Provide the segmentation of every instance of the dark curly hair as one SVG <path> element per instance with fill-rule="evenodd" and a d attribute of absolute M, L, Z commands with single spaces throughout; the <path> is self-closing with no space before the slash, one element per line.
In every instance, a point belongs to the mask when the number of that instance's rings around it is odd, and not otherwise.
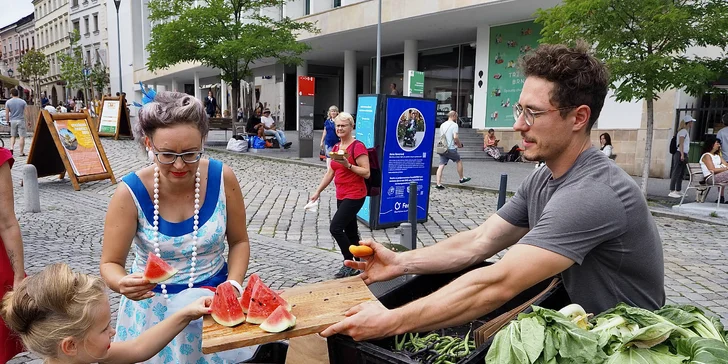
<path fill-rule="evenodd" d="M 541 44 L 533 51 L 528 53 L 519 60 L 519 66 L 525 77 L 538 77 L 554 83 L 554 87 L 550 97 L 550 102 L 557 107 L 578 106 L 585 105 L 590 107 L 591 115 L 586 132 L 589 132 L 598 118 L 603 107 L 609 84 L 609 75 L 605 64 L 591 54 L 589 44 L 579 41 L 573 49 L 564 45 L 548 44 Z M 565 117 L 571 109 L 561 110 L 561 116 Z"/>

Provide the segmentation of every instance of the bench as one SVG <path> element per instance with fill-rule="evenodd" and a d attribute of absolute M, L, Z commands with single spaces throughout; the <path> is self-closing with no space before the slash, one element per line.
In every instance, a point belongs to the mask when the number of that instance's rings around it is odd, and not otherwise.
<path fill-rule="evenodd" d="M 699 163 L 688 163 L 689 183 L 687 188 L 680 201 L 679 207 L 683 202 L 688 190 L 695 189 L 697 193 L 696 198 L 696 202 L 703 203 L 711 187 L 717 187 L 719 191 L 718 197 L 722 196 L 724 190 L 728 184 L 724 183 L 715 183 L 712 178 L 706 183 L 701 167 Z M 716 205 L 716 209 L 720 209 L 720 198 L 719 198 Z"/>
<path fill-rule="evenodd" d="M 209 130 L 221 130 L 225 131 L 225 139 L 227 139 L 227 131 L 230 130 L 234 132 L 233 124 L 232 122 L 232 118 L 226 118 L 222 117 L 218 118 L 216 117 L 212 117 L 208 119 L 209 121 Z"/>

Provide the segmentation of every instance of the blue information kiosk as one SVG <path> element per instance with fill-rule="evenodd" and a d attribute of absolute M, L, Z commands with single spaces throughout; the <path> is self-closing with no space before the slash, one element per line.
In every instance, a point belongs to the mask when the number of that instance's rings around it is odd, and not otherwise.
<path fill-rule="evenodd" d="M 380 196 L 368 197 L 357 216 L 364 223 L 372 229 L 381 229 L 398 225 L 408 219 L 409 182 L 417 182 L 417 222 L 426 222 L 428 213 L 431 171 L 435 133 L 436 100 L 410 97 L 383 95 L 359 95 L 356 119 L 356 138 L 364 143 L 367 148 L 376 147 L 382 174 L 381 191 Z"/>

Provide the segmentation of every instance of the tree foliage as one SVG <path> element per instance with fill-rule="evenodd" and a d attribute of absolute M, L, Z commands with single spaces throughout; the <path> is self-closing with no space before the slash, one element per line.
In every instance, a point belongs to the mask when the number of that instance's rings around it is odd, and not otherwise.
<path fill-rule="evenodd" d="M 573 44 L 580 38 L 592 44 L 596 55 L 606 63 L 611 75 L 611 86 L 617 101 L 645 100 L 647 105 L 647 142 L 645 148 L 642 191 L 646 194 L 654 121 L 653 103 L 661 92 L 671 89 L 683 89 L 694 96 L 713 89 L 712 84 L 723 74 L 728 74 L 728 59 L 724 52 L 718 59 L 690 55 L 689 48 L 715 46 L 724 49 L 728 46 L 728 1 L 721 0 L 564 0 L 562 4 L 549 9 L 538 11 L 536 21 L 543 24 L 542 41 L 548 43 L 562 43 Z"/>
<path fill-rule="evenodd" d="M 80 88 L 86 90 L 86 78 L 83 72 L 85 67 L 82 48 L 79 43 L 80 36 L 78 30 L 75 30 L 71 33 L 69 53 L 59 52 L 58 58 L 60 65 L 60 75 L 61 79 L 66 80 L 66 88 L 76 89 Z"/>
<path fill-rule="evenodd" d="M 206 66 L 216 68 L 222 71 L 221 77 L 231 85 L 233 90 L 231 115 L 235 118 L 240 89 L 240 81 L 250 75 L 250 67 L 253 62 L 265 59 L 273 59 L 286 64 L 299 64 L 302 60 L 300 56 L 310 48 L 307 44 L 297 41 L 295 37 L 302 32 L 318 32 L 311 22 L 298 22 L 286 17 L 280 20 L 276 20 L 264 14 L 261 9 L 272 8 L 276 9 L 284 4 L 286 0 L 209 0 L 196 6 L 190 0 L 151 0 L 148 5 L 150 12 L 149 20 L 153 22 L 150 41 L 147 47 L 149 54 L 147 66 L 151 71 L 167 68 L 181 62 L 198 62 Z"/>
<path fill-rule="evenodd" d="M 49 72 L 49 64 L 44 54 L 36 49 L 31 49 L 24 54 L 19 64 L 18 69 L 23 78 L 27 78 L 32 82 L 34 90 L 34 102 L 38 102 L 40 91 L 40 80 Z"/>
<path fill-rule="evenodd" d="M 109 74 L 107 67 L 100 62 L 96 62 L 94 66 L 91 71 L 90 78 L 91 83 L 95 91 L 102 97 L 104 93 L 110 82 Z"/>

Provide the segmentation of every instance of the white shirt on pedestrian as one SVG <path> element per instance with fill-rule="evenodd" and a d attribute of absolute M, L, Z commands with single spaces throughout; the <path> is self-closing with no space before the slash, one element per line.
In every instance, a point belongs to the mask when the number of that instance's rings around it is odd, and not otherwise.
<path fill-rule="evenodd" d="M 261 122 L 264 124 L 266 129 L 270 128 L 275 122 L 275 121 L 272 117 L 268 116 L 262 116 L 261 118 Z"/>
<path fill-rule="evenodd" d="M 677 136 L 678 152 L 682 152 L 686 154 L 689 152 L 690 144 L 690 137 L 689 133 L 687 129 L 682 129 L 678 132 Z M 681 148 L 679 144 L 681 136 L 682 137 L 684 137 L 683 147 Z"/>
<path fill-rule="evenodd" d="M 447 121 L 441 124 L 439 129 L 442 136 L 443 131 L 447 142 L 447 149 L 457 149 L 457 146 L 455 144 L 454 137 L 459 131 L 458 124 L 451 120 L 447 120 Z"/>

